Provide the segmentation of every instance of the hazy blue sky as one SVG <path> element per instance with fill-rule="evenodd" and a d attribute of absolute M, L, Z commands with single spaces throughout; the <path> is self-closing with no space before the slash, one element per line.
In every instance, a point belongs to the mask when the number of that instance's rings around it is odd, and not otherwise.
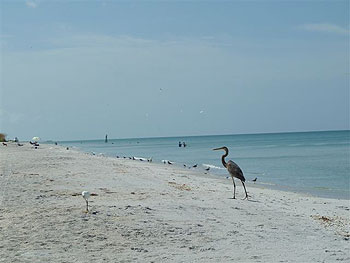
<path fill-rule="evenodd" d="M 56 140 L 103 138 L 106 133 L 113 138 L 189 135 L 349 129 L 349 1 L 46 1 L 42 0 L 14 1 L 0 1 L 1 13 L 1 76 L 0 131 L 7 133 L 10 138 L 30 139 L 34 136 Z"/>

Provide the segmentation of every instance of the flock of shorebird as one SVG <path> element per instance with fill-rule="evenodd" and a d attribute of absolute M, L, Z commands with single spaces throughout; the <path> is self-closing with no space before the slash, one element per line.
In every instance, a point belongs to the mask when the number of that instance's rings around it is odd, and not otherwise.
<path fill-rule="evenodd" d="M 151 156 L 151 158 L 142 158 L 131 156 L 132 157 L 127 157 L 125 156 L 121 157 L 117 155 L 116 158 L 120 158 L 134 160 L 144 161 L 151 162 L 153 161 Z"/>
<path fill-rule="evenodd" d="M 221 160 L 224 167 L 226 168 L 230 175 L 232 179 L 233 185 L 233 199 L 237 198 L 236 197 L 236 185 L 234 179 L 235 178 L 240 180 L 244 188 L 245 194 L 245 198 L 242 200 L 248 199 L 248 194 L 246 190 L 245 183 L 245 178 L 241 169 L 236 163 L 231 160 L 230 160 L 226 162 L 225 158 L 228 156 L 229 151 L 227 147 L 223 146 L 223 147 L 212 149 L 215 150 L 222 150 L 226 153 L 222 155 Z M 87 191 L 83 191 L 81 196 L 85 199 L 86 203 L 86 212 L 88 212 L 88 200 L 91 194 Z M 123 156 L 122 158 L 127 159 L 143 161 L 152 162 L 152 158 L 146 159 L 145 158 L 127 157 Z M 168 160 L 163 160 L 162 163 L 172 165 L 173 163 Z M 186 166 L 184 163 L 184 167 L 193 168 L 195 168 L 199 165 L 196 164 L 192 166 Z M 210 167 L 208 167 L 204 170 L 209 171 Z M 256 182 L 257 178 L 256 178 L 251 181 Z M 119 158 L 121 157 L 117 156 L 115 157 Z"/>
<path fill-rule="evenodd" d="M 122 156 L 117 155 L 116 158 L 128 159 L 133 160 L 144 161 L 151 162 L 153 161 L 152 158 L 141 158 L 132 156 L 130 157 Z M 183 167 L 191 169 L 192 168 L 197 168 L 198 166 L 198 164 L 190 165 L 183 164 Z M 162 163 L 172 165 L 176 162 L 174 162 L 167 160 L 162 160 Z M 210 169 L 210 167 L 208 167 L 204 169 L 207 171 L 211 170 Z M 95 153 L 92 154 L 95 155 Z"/>

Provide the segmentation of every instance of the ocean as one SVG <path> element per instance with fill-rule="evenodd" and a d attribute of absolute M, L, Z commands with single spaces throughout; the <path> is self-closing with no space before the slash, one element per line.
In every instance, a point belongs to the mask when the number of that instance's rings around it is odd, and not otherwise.
<path fill-rule="evenodd" d="M 247 181 L 257 178 L 256 184 L 288 191 L 303 192 L 323 197 L 350 199 L 350 131 L 325 131 L 323 132 L 306 132 L 238 135 L 223 135 L 176 137 L 148 138 L 122 139 L 109 139 L 107 143 L 103 140 L 70 141 L 58 142 L 65 146 L 73 147 L 85 152 L 89 152 L 97 155 L 101 154 L 117 158 L 129 157 L 144 158 L 152 158 L 153 162 L 161 163 L 168 160 L 176 165 L 206 172 L 205 168 L 210 167 L 209 175 L 227 177 L 228 173 L 221 163 L 221 156 L 224 152 L 211 150 L 215 148 L 225 146 L 229 148 L 229 154 L 226 160 L 234 160 L 241 168 Z M 185 142 L 187 147 L 179 147 L 179 142 Z M 193 167 L 196 163 L 197 167 Z"/>

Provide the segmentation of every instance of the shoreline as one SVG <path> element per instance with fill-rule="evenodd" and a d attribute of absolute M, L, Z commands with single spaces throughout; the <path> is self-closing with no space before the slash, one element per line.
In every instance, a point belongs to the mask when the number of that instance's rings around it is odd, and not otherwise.
<path fill-rule="evenodd" d="M 259 187 L 247 183 L 249 200 L 242 200 L 244 193 L 241 183 L 237 183 L 237 200 L 232 199 L 232 183 L 228 180 L 198 174 L 194 171 L 159 164 L 96 156 L 54 145 L 42 144 L 37 150 L 25 144 L 22 148 L 10 143 L 8 147 L 0 147 L 1 167 L 1 188 L 0 224 L 2 235 L 0 239 L 0 258 L 6 262 L 31 262 L 82 262 L 91 261 L 156 262 L 166 261 L 175 262 L 232 262 L 337 262 L 350 260 L 349 248 L 350 228 L 350 209 L 348 200 L 323 198 Z M 85 190 L 98 194 L 90 198 L 90 213 L 84 213 L 85 203 L 80 194 Z"/>
<path fill-rule="evenodd" d="M 335 189 L 319 187 L 307 188 L 295 187 L 287 185 L 280 185 L 275 183 L 265 182 L 259 182 L 254 183 L 248 180 L 245 182 L 254 187 L 266 188 L 276 190 L 302 194 L 307 196 L 311 196 L 315 197 L 337 199 L 346 200 L 350 201 L 350 192 L 342 189 Z M 213 178 L 216 178 L 220 180 L 225 180 L 226 176 L 230 176 L 229 175 L 225 168 L 225 175 L 221 173 L 216 172 L 211 169 L 208 175 L 209 177 L 214 176 Z M 74 150 L 87 154 L 91 154 L 91 151 L 86 151 L 82 149 L 77 146 L 72 146 L 68 144 L 61 144 L 62 147 L 69 147 Z M 187 171 L 187 168 L 183 168 L 180 163 L 174 163 L 174 167 L 175 167 L 181 170 Z M 196 169 L 192 169 L 189 171 L 197 174 L 202 175 L 206 171 L 201 171 Z M 110 154 L 101 153 L 103 156 L 111 158 L 120 159 L 124 158 L 117 158 Z M 152 162 L 158 165 L 163 165 L 163 163 L 159 161 Z M 53 145 L 50 143 L 44 143 L 47 145 Z M 240 185 L 239 179 L 237 184 Z M 228 180 L 232 180 L 229 177 Z"/>

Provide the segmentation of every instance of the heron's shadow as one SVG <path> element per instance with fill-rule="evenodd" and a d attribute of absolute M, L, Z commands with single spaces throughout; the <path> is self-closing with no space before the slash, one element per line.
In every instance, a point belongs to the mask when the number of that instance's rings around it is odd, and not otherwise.
<path fill-rule="evenodd" d="M 261 201 L 254 200 L 250 199 L 241 199 L 239 200 L 245 201 L 254 202 L 261 203 Z M 228 199 L 233 200 L 238 200 L 236 197 L 235 199 L 231 197 L 232 198 L 228 198 Z"/>
<path fill-rule="evenodd" d="M 261 201 L 253 200 L 249 199 L 246 201 L 253 202 L 261 203 Z"/>

